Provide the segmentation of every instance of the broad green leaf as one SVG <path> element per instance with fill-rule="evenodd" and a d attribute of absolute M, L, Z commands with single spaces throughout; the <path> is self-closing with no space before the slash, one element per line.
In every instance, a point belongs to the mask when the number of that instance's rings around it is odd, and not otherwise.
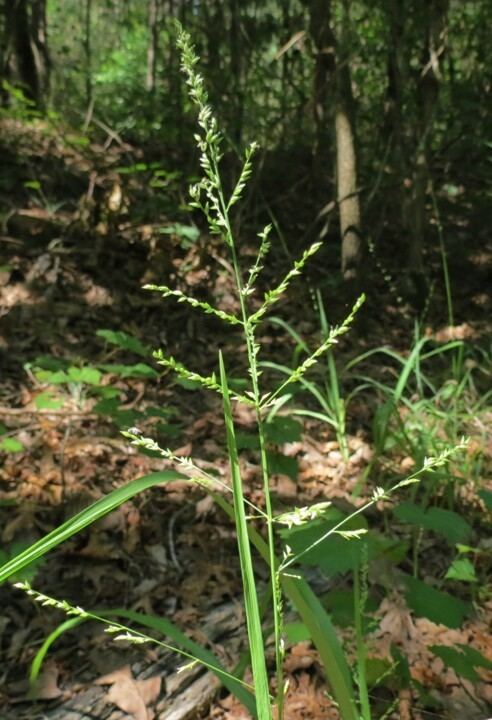
<path fill-rule="evenodd" d="M 41 184 L 39 181 L 33 180 L 29 180 L 31 181 L 26 181 L 23 183 L 25 187 L 29 189 L 40 190 L 41 188 Z"/>
<path fill-rule="evenodd" d="M 182 433 L 183 427 L 182 425 L 159 422 L 155 427 L 155 431 L 158 435 L 162 435 L 169 439 L 178 437 Z"/>
<path fill-rule="evenodd" d="M 56 410 L 61 408 L 64 404 L 64 400 L 54 395 L 48 391 L 45 391 L 36 396 L 35 400 L 35 404 L 38 409 L 43 409 Z"/>
<path fill-rule="evenodd" d="M 323 605 L 329 613 L 334 623 L 341 628 L 350 627 L 354 625 L 354 593 L 350 590 L 344 590 L 334 589 L 323 595 L 321 599 Z M 365 609 L 367 613 L 377 612 L 378 607 L 378 603 L 376 599 L 369 595 L 366 604 Z M 368 615 L 364 620 L 363 627 L 365 633 L 372 621 Z"/>
<path fill-rule="evenodd" d="M 0 566 L 3 565 L 16 556 L 30 545 L 21 539 L 13 542 L 6 548 L 0 551 Z M 37 574 L 39 566 L 43 560 L 38 560 L 38 561 L 16 573 L 11 579 L 12 582 L 32 582 Z"/>
<path fill-rule="evenodd" d="M 140 478 L 131 482 L 124 486 L 113 491 L 67 521 L 9 561 L 0 568 L 0 583 L 5 581 L 67 539 L 118 507 L 139 493 L 154 486 L 176 480 L 185 480 L 190 479 L 175 471 L 161 471 Z"/>
<path fill-rule="evenodd" d="M 95 404 L 93 410 L 97 413 L 103 415 L 108 415 L 115 418 L 118 413 L 121 401 L 119 397 L 112 397 L 104 398 Z"/>
<path fill-rule="evenodd" d="M 122 331 L 116 331 L 105 329 L 101 329 L 96 332 L 96 336 L 103 338 L 109 343 L 118 346 L 123 349 L 130 351 L 143 357 L 149 356 L 151 352 L 149 347 L 145 346 L 136 338 Z"/>
<path fill-rule="evenodd" d="M 41 369 L 42 370 L 35 370 L 34 374 L 37 380 L 42 383 L 55 385 L 67 383 L 70 381 L 69 376 L 62 370 L 53 371 Z"/>
<path fill-rule="evenodd" d="M 258 435 L 252 433 L 240 432 L 236 432 L 236 443 L 239 450 L 249 449 L 252 450 L 259 450 L 260 445 Z"/>
<path fill-rule="evenodd" d="M 39 370 L 48 370 L 52 371 L 65 370 L 68 364 L 65 360 L 57 357 L 49 356 L 37 356 L 35 360 L 31 363 L 28 363 L 27 366 Z"/>
<path fill-rule="evenodd" d="M 365 663 L 366 681 L 369 688 L 373 687 L 379 684 L 383 677 L 389 678 L 392 664 L 390 661 L 386 659 L 373 657 L 374 658 L 367 658 Z"/>
<path fill-rule="evenodd" d="M 87 147 L 90 143 L 90 139 L 88 137 L 77 135 L 70 133 L 66 134 L 66 141 L 71 144 L 83 147 Z"/>
<path fill-rule="evenodd" d="M 201 387 L 200 383 L 198 381 L 186 379 L 186 378 L 175 377 L 174 382 L 185 389 L 185 390 L 192 391 L 196 390 Z"/>
<path fill-rule="evenodd" d="M 101 380 L 101 372 L 95 368 L 87 367 L 80 368 L 74 367 L 70 367 L 67 371 L 70 381 L 78 384 L 99 385 Z"/>
<path fill-rule="evenodd" d="M 429 648 L 433 653 L 442 659 L 445 665 L 453 669 L 457 674 L 473 683 L 477 682 L 481 679 L 475 669 L 477 666 L 488 670 L 492 670 L 492 663 L 477 650 L 467 645 L 459 644 L 453 647 L 433 645 Z"/>
<path fill-rule="evenodd" d="M 176 223 L 171 225 L 160 228 L 159 232 L 162 234 L 176 235 L 183 241 L 182 244 L 185 249 L 189 248 L 192 245 L 197 242 L 200 236 L 200 230 L 195 226 L 187 225 Z"/>
<path fill-rule="evenodd" d="M 394 508 L 394 514 L 401 522 L 423 527 L 425 525 L 426 517 L 426 511 L 419 506 L 410 502 L 402 502 Z"/>
<path fill-rule="evenodd" d="M 351 542 L 335 533 L 316 545 L 302 556 L 302 564 L 318 566 L 325 573 L 331 576 L 339 573 L 343 573 L 354 569 L 359 562 L 362 546 L 357 540 Z M 285 543 L 292 549 L 293 555 L 299 555 L 316 542 L 344 518 L 344 514 L 337 509 L 333 507 L 327 509 L 325 515 L 326 519 L 314 521 L 301 526 L 280 530 L 280 534 Z M 343 530 L 367 529 L 367 522 L 360 516 L 346 522 L 342 527 Z"/>
<path fill-rule="evenodd" d="M 130 426 L 138 424 L 139 420 L 144 417 L 144 413 L 133 409 L 123 409 L 117 411 L 112 417 L 117 426 L 121 429 L 125 429 Z"/>
<path fill-rule="evenodd" d="M 132 365 L 114 364 L 105 364 L 99 365 L 99 368 L 105 372 L 117 375 L 123 378 L 136 377 L 159 378 L 159 373 L 154 368 L 144 363 L 137 363 Z"/>
<path fill-rule="evenodd" d="M 15 438 L 8 437 L 2 439 L 0 443 L 0 451 L 10 453 L 14 453 L 23 452 L 24 448 L 23 444 Z"/>
<path fill-rule="evenodd" d="M 348 590 L 340 590 L 334 589 L 325 594 L 322 599 L 323 604 L 329 612 L 332 619 L 337 626 L 343 627 L 351 627 L 354 622 L 354 595 L 352 591 Z"/>
<path fill-rule="evenodd" d="M 277 444 L 282 444 L 299 440 L 301 436 L 302 429 L 302 425 L 291 417 L 276 415 L 273 420 L 264 424 L 264 429 L 265 435 L 268 441 Z"/>
<path fill-rule="evenodd" d="M 293 480 L 297 480 L 298 470 L 298 463 L 296 458 L 286 456 L 280 453 L 268 451 L 267 453 L 269 470 L 272 475 L 281 474 L 288 476 Z"/>
<path fill-rule="evenodd" d="M 459 542 L 464 542 L 468 541 L 474 531 L 466 520 L 455 512 L 439 508 L 433 507 L 425 510 L 412 503 L 408 502 L 399 504 L 393 511 L 399 520 L 403 522 L 418 526 L 437 533 L 443 536 L 453 545 Z"/>
<path fill-rule="evenodd" d="M 172 407 L 147 407 L 145 411 L 146 417 L 159 417 L 165 419 L 167 419 L 178 414 L 177 410 Z"/>
<path fill-rule="evenodd" d="M 101 385 L 99 386 L 94 386 L 91 390 L 91 395 L 94 397 L 100 397 L 103 399 L 108 399 L 121 398 L 122 393 L 121 389 L 113 386 L 105 385 Z"/>
<path fill-rule="evenodd" d="M 484 503 L 487 509 L 491 511 L 492 511 L 492 491 L 484 489 L 483 489 L 478 492 L 478 494 Z"/>
<path fill-rule="evenodd" d="M 477 582 L 477 579 L 474 566 L 473 565 L 468 558 L 457 558 L 452 563 L 445 575 L 445 579 L 451 579 L 463 582 L 474 583 L 472 582 Z"/>
<path fill-rule="evenodd" d="M 407 589 L 405 596 L 408 604 L 417 617 L 425 617 L 434 622 L 452 628 L 459 628 L 465 617 L 471 613 L 472 607 L 471 605 L 453 596 L 448 593 L 437 589 L 422 581 L 405 574 L 404 579 Z"/>
<path fill-rule="evenodd" d="M 444 536 L 450 543 L 455 544 L 459 542 L 468 542 L 473 533 L 473 529 L 465 519 L 459 514 L 449 510 L 435 507 L 431 507 L 427 512 L 427 528 Z"/>
<path fill-rule="evenodd" d="M 412 678 L 408 661 L 401 651 L 401 650 L 396 644 L 392 643 L 391 648 L 391 654 L 395 663 L 394 672 L 395 676 L 399 679 L 400 684 L 402 688 L 409 688 L 412 684 Z"/>
<path fill-rule="evenodd" d="M 312 639 L 310 633 L 305 623 L 301 622 L 292 622 L 284 624 L 283 629 L 287 638 L 289 642 L 294 644 Z"/>

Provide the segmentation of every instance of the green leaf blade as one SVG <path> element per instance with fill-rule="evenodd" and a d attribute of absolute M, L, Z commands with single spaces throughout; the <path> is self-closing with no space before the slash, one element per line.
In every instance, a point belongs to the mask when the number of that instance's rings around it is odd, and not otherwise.
<path fill-rule="evenodd" d="M 139 493 L 157 485 L 177 480 L 185 480 L 189 478 L 175 471 L 161 471 L 140 478 L 131 482 L 124 486 L 113 491 L 67 521 L 40 540 L 0 567 L 0 584 L 5 581 L 67 539 L 93 523 Z"/>

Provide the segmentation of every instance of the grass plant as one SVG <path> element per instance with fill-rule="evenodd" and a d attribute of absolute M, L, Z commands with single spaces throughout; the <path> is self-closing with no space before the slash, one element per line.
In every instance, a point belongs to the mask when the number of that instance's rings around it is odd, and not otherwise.
<path fill-rule="evenodd" d="M 188 458 L 178 457 L 134 429 L 125 433 L 134 446 L 160 454 L 176 468 L 147 476 L 114 491 L 49 534 L 0 568 L 0 582 L 5 581 L 72 535 L 86 527 L 138 493 L 178 478 L 197 483 L 209 493 L 235 524 L 238 544 L 253 683 L 249 685 L 222 666 L 212 653 L 197 646 L 169 621 L 124 610 L 90 612 L 32 589 L 25 583 L 18 586 L 42 604 L 57 608 L 73 617 L 51 635 L 38 653 L 32 675 L 36 676 L 47 650 L 63 631 L 71 629 L 77 620 L 102 622 L 116 639 L 134 643 L 155 642 L 180 653 L 188 660 L 201 663 L 214 672 L 257 720 L 282 720 L 285 698 L 284 665 L 283 604 L 285 596 L 298 613 L 321 657 L 331 691 L 337 703 L 342 720 L 370 720 L 371 712 L 364 674 L 364 644 L 362 624 L 357 626 L 359 703 L 354 688 L 353 675 L 327 612 L 305 579 L 299 566 L 304 556 L 333 535 L 338 535 L 348 541 L 357 541 L 366 529 L 346 529 L 346 524 L 369 507 L 387 499 L 402 488 L 417 483 L 422 474 L 444 465 L 455 450 L 445 449 L 433 458 L 423 459 L 422 467 L 387 490 L 377 487 L 366 504 L 317 537 L 307 548 L 296 554 L 286 546 L 279 555 L 275 530 L 277 525 L 310 523 L 323 515 L 327 503 L 276 515 L 271 494 L 265 426 L 266 419 L 283 405 L 294 385 L 304 386 L 325 403 L 322 407 L 341 435 L 345 436 L 345 406 L 341 396 L 336 368 L 331 352 L 339 337 L 348 331 L 364 298 L 358 298 L 347 318 L 338 326 L 329 327 L 320 302 L 321 342 L 314 352 L 303 346 L 304 354 L 296 366 L 283 373 L 283 380 L 273 389 L 262 388 L 259 354 L 258 329 L 270 311 L 321 245 L 317 243 L 306 249 L 278 285 L 265 294 L 260 304 L 251 302 L 257 281 L 270 247 L 270 226 L 259 232 L 259 250 L 256 260 L 245 274 L 241 268 L 230 213 L 238 201 L 251 174 L 255 143 L 246 150 L 242 170 L 232 193 L 226 194 L 220 174 L 221 136 L 211 110 L 202 77 L 196 70 L 198 60 L 188 34 L 179 26 L 178 44 L 190 97 L 197 108 L 199 131 L 196 136 L 203 177 L 191 190 L 192 206 L 204 213 L 211 233 L 220 235 L 229 251 L 239 306 L 238 314 L 229 313 L 163 285 L 146 286 L 150 290 L 189 305 L 192 310 L 212 315 L 233 330 L 241 329 L 245 346 L 250 388 L 236 392 L 231 391 L 225 359 L 219 351 L 218 374 L 203 376 L 160 351 L 155 354 L 157 363 L 221 396 L 232 484 L 221 484 Z M 255 411 L 263 486 L 264 504 L 258 507 L 245 498 L 235 432 L 233 402 L 246 403 Z M 273 620 L 273 644 L 275 652 L 275 697 L 269 695 L 272 688 L 265 658 L 269 637 L 265 635 L 260 600 L 263 590 L 256 576 L 253 561 L 253 547 L 268 566 Z M 391 414 L 402 399 L 411 372 L 423 387 L 428 381 L 421 371 L 423 340 L 417 343 L 411 360 L 404 362 L 397 385 L 389 398 Z M 327 396 L 318 393 L 306 378 L 307 372 L 327 356 Z M 118 616 L 174 639 L 173 646 L 113 619 Z M 358 585 L 356 613 L 364 609 L 364 586 Z M 390 416 L 389 410 L 380 440 L 380 452 L 384 448 Z M 255 527 L 252 518 L 261 520 L 263 534 Z"/>
<path fill-rule="evenodd" d="M 344 461 L 348 462 L 349 454 L 346 421 L 347 407 L 355 395 L 366 387 L 366 384 L 359 385 L 344 397 L 342 383 L 342 376 L 346 368 L 340 371 L 336 362 L 333 348 L 327 348 L 324 358 L 324 363 L 320 363 L 317 369 L 317 376 L 309 379 L 303 376 L 299 379 L 300 389 L 306 391 L 316 402 L 320 409 L 312 409 L 298 404 L 293 407 L 288 404 L 297 394 L 294 389 L 280 398 L 278 404 L 272 410 L 269 417 L 271 419 L 275 413 L 285 406 L 284 412 L 295 416 L 312 418 L 332 427 L 335 433 L 338 445 Z M 309 356 L 310 350 L 307 344 L 290 324 L 282 318 L 272 317 L 269 322 L 285 330 L 296 343 L 293 355 L 293 365 L 295 366 L 303 355 Z M 320 291 L 315 292 L 315 304 L 318 314 L 322 340 L 328 338 L 330 334 L 330 329 Z M 261 367 L 288 377 L 292 374 L 293 368 L 286 365 L 271 361 L 262 361 Z"/>

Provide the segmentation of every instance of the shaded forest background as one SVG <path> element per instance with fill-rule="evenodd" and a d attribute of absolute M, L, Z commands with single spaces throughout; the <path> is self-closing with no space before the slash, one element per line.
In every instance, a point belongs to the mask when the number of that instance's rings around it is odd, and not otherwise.
<path fill-rule="evenodd" d="M 298 413 L 272 418 L 268 443 L 278 509 L 332 499 L 341 513 L 359 507 L 375 488 L 403 476 L 468 435 L 468 449 L 415 493 L 370 518 L 377 539 L 370 552 L 366 633 L 375 717 L 485 718 L 491 702 L 492 648 L 486 634 L 492 611 L 490 579 L 491 448 L 492 126 L 492 5 L 486 0 L 82 0 L 3 0 L 0 4 L 0 448 L 1 563 L 111 488 L 161 466 L 153 453 L 137 454 L 119 434 L 134 425 L 184 457 L 193 454 L 227 477 L 220 404 L 153 362 L 152 350 L 160 347 L 204 375 L 217 371 L 217 346 L 224 350 L 239 389 L 246 373 L 240 340 L 213 319 L 209 321 L 140 289 L 146 283 L 168 284 L 228 312 L 238 311 L 225 247 L 190 203 L 188 187 L 200 177 L 195 114 L 180 68 L 175 23 L 178 19 L 193 38 L 210 99 L 224 136 L 222 170 L 226 190 L 234 186 L 247 144 L 258 142 L 253 173 L 233 216 L 241 262 L 253 263 L 261 227 L 272 224 L 272 249 L 259 284 L 262 291 L 277 283 L 314 240 L 324 244 L 261 335 L 267 385 L 322 337 L 330 323 L 341 323 L 362 291 L 368 297 L 353 326 L 308 387 L 292 393 Z M 154 501 L 136 500 L 34 569 L 28 578 L 79 605 L 130 606 L 170 617 L 197 638 L 212 609 L 240 593 L 233 532 L 220 513 L 178 485 Z M 66 717 L 68 703 L 98 675 L 120 666 L 122 654 L 102 648 L 101 632 L 64 636 L 37 689 L 27 700 L 26 671 L 47 633 L 60 622 L 3 586 L 5 614 L 0 618 L 0 650 L 7 661 L 2 701 L 6 717 Z M 306 637 L 293 630 L 289 642 L 292 707 L 309 707 L 312 717 L 339 717 L 327 699 L 319 659 Z M 324 601 L 350 649 L 354 624 L 346 609 L 354 594 L 353 562 L 332 565 L 326 558 L 337 546 L 309 559 Z M 251 417 L 237 412 L 247 494 L 261 503 L 256 447 L 251 437 Z M 212 717 L 243 717 L 231 697 L 215 705 L 216 685 L 195 692 Z M 468 645 L 481 652 L 478 664 L 442 652 L 431 658 L 428 647 Z M 80 701 L 92 717 L 113 718 L 100 696 L 87 694 Z M 180 703 L 178 688 L 172 701 L 157 691 L 152 700 L 161 719 Z M 137 680 L 145 663 L 126 647 L 123 656 Z M 395 643 L 409 661 L 406 676 L 394 651 Z M 91 667 L 73 659 L 88 654 Z M 124 708 L 115 690 L 111 703 Z"/>
<path fill-rule="evenodd" d="M 8 84 L 20 86 L 38 109 L 58 113 L 70 125 L 85 129 L 87 137 L 104 137 L 104 125 L 145 154 L 145 161 L 164 164 L 161 170 L 193 174 L 193 118 L 179 69 L 180 60 L 173 39 L 175 17 L 188 27 L 196 43 L 210 95 L 230 147 L 226 161 L 232 173 L 237 163 L 235 155 L 253 139 L 261 145 L 261 154 L 245 215 L 273 214 L 290 245 L 305 242 L 307 235 L 336 235 L 339 221 L 342 251 L 340 262 L 346 277 L 353 276 L 370 246 L 397 259 L 395 274 L 420 311 L 427 295 L 429 276 L 424 257 L 439 246 L 435 199 L 445 218 L 473 194 L 474 211 L 484 213 L 482 226 L 488 221 L 487 208 L 490 101 L 490 52 L 487 35 L 491 11 L 487 2 L 316 2 L 250 3 L 123 2 L 51 3 L 41 2 L 5 2 L 2 59 L 5 103 L 16 104 Z M 448 238 L 450 256 L 458 257 L 463 243 L 457 224 Z M 288 214 L 295 204 L 295 218 Z"/>

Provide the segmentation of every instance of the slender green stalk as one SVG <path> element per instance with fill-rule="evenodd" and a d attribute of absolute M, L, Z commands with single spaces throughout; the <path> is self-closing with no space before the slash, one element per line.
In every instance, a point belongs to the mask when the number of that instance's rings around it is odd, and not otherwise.
<path fill-rule="evenodd" d="M 269 696 L 268 681 L 258 600 L 249 540 L 238 454 L 226 374 L 221 352 L 219 356 L 221 381 L 223 390 L 223 400 L 229 458 L 231 467 L 235 517 L 244 594 L 253 676 L 257 701 L 258 720 L 268 720 L 272 717 Z"/>
<path fill-rule="evenodd" d="M 94 611 L 88 611 L 78 606 L 74 606 L 65 600 L 61 601 L 34 589 L 26 582 L 18 582 L 15 587 L 25 592 L 41 605 L 55 608 L 72 617 L 61 625 L 48 636 L 36 656 L 31 667 L 30 676 L 31 682 L 36 680 L 47 650 L 62 633 L 85 621 L 93 621 L 105 625 L 105 632 L 113 635 L 115 640 L 138 644 L 150 643 L 171 651 L 189 660 L 192 664 L 199 663 L 216 674 L 219 678 L 235 692 L 239 691 L 247 707 L 253 712 L 254 706 L 250 692 L 254 687 L 225 670 L 210 651 L 202 648 L 176 628 L 169 621 L 133 611 L 121 609 Z M 145 633 L 125 625 L 112 618 L 115 616 L 122 616 L 163 633 L 176 635 L 182 648 L 159 640 Z"/>
<path fill-rule="evenodd" d="M 363 548 L 361 565 L 357 564 L 353 572 L 354 582 L 354 617 L 356 637 L 357 661 L 357 674 L 359 694 L 359 698 L 362 715 L 362 720 L 371 720 L 371 713 L 367 682 L 366 671 L 367 650 L 364 637 L 364 617 L 367 600 L 367 571 L 368 567 L 367 548 L 367 543 Z"/>
<path fill-rule="evenodd" d="M 376 487 L 373 493 L 372 499 L 350 514 L 350 516 L 344 518 L 333 527 L 296 555 L 287 554 L 279 570 L 283 572 L 324 541 L 333 534 L 340 534 L 350 537 L 350 534 L 341 530 L 349 519 L 355 518 L 380 501 L 389 499 L 393 494 L 403 487 L 414 484 L 420 481 L 420 477 L 423 473 L 432 472 L 435 468 L 444 466 L 453 455 L 466 447 L 467 442 L 464 438 L 459 444 L 454 447 L 445 449 L 438 455 L 434 457 L 425 458 L 423 466 L 407 477 L 386 490 L 380 487 Z M 361 535 L 364 531 L 357 532 L 351 536 Z"/>
<path fill-rule="evenodd" d="M 259 347 L 255 340 L 254 330 L 255 325 L 249 316 L 237 254 L 229 218 L 228 207 L 224 200 L 218 168 L 216 168 L 217 177 L 219 181 L 217 188 L 225 221 L 225 228 L 231 252 L 232 262 L 239 299 L 245 338 L 247 346 L 247 353 L 252 392 L 256 415 L 257 431 L 259 442 L 266 515 L 267 534 L 270 559 L 270 578 L 273 601 L 274 629 L 274 638 L 276 658 L 277 704 L 278 720 L 282 720 L 283 714 L 283 643 L 281 635 L 281 598 L 275 564 L 275 544 L 273 526 L 273 510 L 270 491 L 268 463 L 265 437 L 261 407 L 261 397 L 258 379 L 259 375 L 257 364 L 257 356 Z"/>
<path fill-rule="evenodd" d="M 454 326 L 454 310 L 452 296 L 451 284 L 447 254 L 445 246 L 443 228 L 437 200 L 432 182 L 431 182 L 431 196 L 438 235 L 441 259 L 446 295 L 448 315 L 448 322 L 450 326 Z"/>

